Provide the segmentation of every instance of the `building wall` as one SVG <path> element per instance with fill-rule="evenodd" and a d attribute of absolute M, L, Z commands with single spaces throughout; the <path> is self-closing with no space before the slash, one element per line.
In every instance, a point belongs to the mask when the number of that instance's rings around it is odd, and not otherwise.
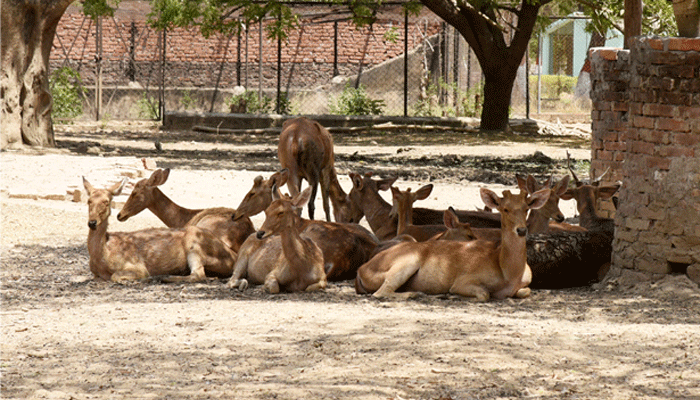
<path fill-rule="evenodd" d="M 629 50 L 602 48 L 592 50 L 592 88 L 593 112 L 592 175 L 610 167 L 611 171 L 608 181 L 619 179 L 623 182 L 619 195 L 620 204 L 615 215 L 616 232 L 614 241 L 611 276 L 626 282 L 657 279 L 669 273 L 685 273 L 700 284 L 700 39 L 639 37 L 634 39 Z"/>

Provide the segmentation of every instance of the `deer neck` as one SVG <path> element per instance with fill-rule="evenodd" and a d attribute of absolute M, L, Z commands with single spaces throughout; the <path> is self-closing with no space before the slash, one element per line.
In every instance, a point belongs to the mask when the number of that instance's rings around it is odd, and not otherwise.
<path fill-rule="evenodd" d="M 506 281 L 511 282 L 516 279 L 520 279 L 525 271 L 527 263 L 526 244 L 526 236 L 520 236 L 511 229 L 506 230 L 504 227 L 501 232 L 502 237 L 499 252 L 499 266 Z"/>
<path fill-rule="evenodd" d="M 164 194 L 157 188 L 154 190 L 153 197 L 154 201 L 149 205 L 148 209 L 170 228 L 179 228 L 183 227 L 197 214 L 203 210 L 189 209 L 180 206 L 175 203 Z"/>
<path fill-rule="evenodd" d="M 408 226 L 413 224 L 412 207 L 404 207 L 399 205 L 398 213 L 397 230 L 397 236 L 401 234 L 405 231 Z"/>
<path fill-rule="evenodd" d="M 584 202 L 583 205 L 579 211 L 579 225 L 588 229 L 589 229 L 596 224 L 596 222 L 602 218 L 598 214 L 595 206 L 596 202 L 595 197 Z"/>
<path fill-rule="evenodd" d="M 537 209 L 530 210 L 526 223 L 528 228 L 528 232 L 533 234 L 545 232 L 549 226 L 549 218 L 545 216 Z"/>
<path fill-rule="evenodd" d="M 288 222 L 285 228 L 280 233 L 282 248 L 285 257 L 290 264 L 303 263 L 306 261 L 305 256 L 309 251 L 309 244 L 300 235 L 301 231 L 298 224 L 303 219 L 295 215 L 288 219 Z"/>
<path fill-rule="evenodd" d="M 106 246 L 108 238 L 107 230 L 108 226 L 108 222 L 106 218 L 104 221 L 97 225 L 96 229 L 92 230 L 92 229 L 89 230 L 87 244 L 89 256 L 89 262 L 90 268 L 94 275 L 107 279 L 109 279 L 109 276 L 105 276 L 105 263 L 104 259 Z"/>
<path fill-rule="evenodd" d="M 366 219 L 371 228 L 378 236 L 382 236 L 377 232 L 384 232 L 389 228 L 397 226 L 397 216 L 391 216 L 391 210 L 392 206 L 380 197 L 378 193 L 372 193 L 372 195 L 365 198 L 362 205 L 363 210 Z M 396 234 L 396 229 L 392 229 L 392 234 Z"/>

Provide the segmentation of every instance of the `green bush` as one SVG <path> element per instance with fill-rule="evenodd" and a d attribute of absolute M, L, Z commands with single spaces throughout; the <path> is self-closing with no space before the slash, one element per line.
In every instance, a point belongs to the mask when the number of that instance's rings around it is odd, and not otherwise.
<path fill-rule="evenodd" d="M 80 74 L 75 70 L 69 67 L 65 66 L 56 70 L 51 74 L 50 81 L 50 88 L 53 102 L 52 109 L 52 115 L 57 118 L 62 118 L 71 119 L 83 114 L 83 97 L 86 90 L 82 85 Z"/>
<path fill-rule="evenodd" d="M 149 96 L 147 92 L 143 92 L 142 96 L 137 102 L 137 106 L 139 110 L 139 117 L 141 118 L 154 120 L 158 119 L 159 111 L 159 106 L 157 101 L 153 97 Z"/>
<path fill-rule="evenodd" d="M 385 106 L 384 100 L 374 100 L 369 97 L 362 84 L 356 89 L 348 82 L 343 90 L 336 100 L 331 99 L 329 105 L 329 110 L 331 114 L 346 115 L 378 115 L 382 113 Z"/>
<path fill-rule="evenodd" d="M 459 116 L 474 117 L 479 117 L 483 98 L 483 83 L 467 90 L 458 89 L 456 83 L 446 84 L 441 77 L 437 84 L 431 83 L 427 85 L 425 97 L 417 102 L 414 111 L 415 115 L 420 116 L 448 116 L 455 117 Z M 441 89 L 449 93 L 454 93 L 457 97 L 457 101 L 447 105 L 439 103 L 439 93 Z"/>
<path fill-rule="evenodd" d="M 577 83 L 577 77 L 562 75 L 541 75 L 541 98 L 546 99 L 560 99 L 562 94 L 573 94 Z M 537 75 L 532 75 L 529 77 L 530 81 L 530 90 L 531 98 L 537 98 L 538 79 Z"/>

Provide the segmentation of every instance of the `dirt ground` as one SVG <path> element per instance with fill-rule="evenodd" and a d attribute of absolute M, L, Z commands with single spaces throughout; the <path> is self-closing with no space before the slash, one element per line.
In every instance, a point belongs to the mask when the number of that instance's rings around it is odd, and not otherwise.
<path fill-rule="evenodd" d="M 99 187 L 131 173 L 130 185 L 136 181 L 144 156 L 173 171 L 162 190 L 180 205 L 192 208 L 238 205 L 257 174 L 266 176 L 277 169 L 275 136 L 228 136 L 161 132 L 150 126 L 138 125 L 114 128 L 63 126 L 57 128 L 58 149 L 1 152 L 1 326 L 0 386 L 2 399 L 456 399 L 700 399 L 700 289 L 683 275 L 623 288 L 613 280 L 589 287 L 563 290 L 534 290 L 531 298 L 481 304 L 452 296 L 423 296 L 407 301 L 379 301 L 355 294 L 351 282 L 333 283 L 322 293 L 269 295 L 256 286 L 243 292 L 226 288 L 225 281 L 213 280 L 198 284 L 165 284 L 152 280 L 121 285 L 94 280 L 87 265 L 87 204 L 63 199 L 67 190 L 81 189 L 81 175 Z M 400 175 L 397 186 L 414 188 L 431 181 L 435 192 L 420 205 L 442 209 L 450 205 L 465 209 L 481 207 L 477 188 L 484 186 L 498 191 L 512 187 L 514 172 L 561 176 L 566 172 L 565 151 L 570 150 L 580 171 L 585 171 L 591 151 L 582 137 L 520 136 L 490 138 L 472 134 L 435 133 L 411 138 L 403 134 L 336 137 L 336 162 L 343 187 L 350 189 L 347 172 L 373 171 L 381 176 Z M 110 231 L 127 231 L 162 225 L 148 210 L 124 223 L 116 222 L 116 209 L 110 220 Z M 563 212 L 573 217 L 574 205 L 562 202 Z M 252 219 L 257 227 L 263 222 L 261 215 Z M 157 151 L 154 141 L 159 140 L 163 151 Z"/>

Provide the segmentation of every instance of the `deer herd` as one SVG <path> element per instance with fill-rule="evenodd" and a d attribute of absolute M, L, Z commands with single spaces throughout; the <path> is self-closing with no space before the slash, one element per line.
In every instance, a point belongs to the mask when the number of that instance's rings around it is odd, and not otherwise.
<path fill-rule="evenodd" d="M 516 176 L 517 194 L 506 189 L 500 195 L 486 188 L 479 189 L 485 210 L 438 210 L 414 207 L 414 203 L 430 196 L 433 184 L 403 191 L 393 185 L 397 178 L 376 179 L 372 173 L 349 173 L 353 188 L 347 194 L 340 185 L 334 165 L 333 141 L 329 131 L 314 120 L 301 117 L 285 121 L 278 145 L 279 171 L 267 177 L 256 176 L 251 189 L 236 208 L 187 209 L 176 204 L 158 188 L 167 181 L 170 169 L 157 169 L 149 178 L 138 181 L 116 219 L 123 222 L 147 208 L 168 227 L 126 232 L 107 231 L 113 197 L 121 193 L 125 180 L 105 189 L 94 188 L 84 177 L 83 181 L 88 197 L 88 246 L 90 270 L 97 278 L 119 282 L 157 276 L 165 282 L 195 282 L 213 278 L 228 279 L 228 288 L 244 291 L 250 285 L 261 285 L 269 293 L 323 290 L 331 282 L 354 280 L 355 292 L 381 298 L 389 296 L 408 297 L 416 293 L 460 295 L 480 300 L 529 297 L 531 288 L 556 288 L 587 285 L 603 277 L 609 264 L 614 223 L 596 214 L 597 199 L 610 199 L 620 185 L 600 186 L 600 177 L 591 183 L 579 181 L 570 167 L 574 187 L 569 187 L 569 176 L 539 184 L 533 176 Z M 576 200 L 580 224 L 567 224 L 558 204 L 560 200 Z M 314 220 L 314 200 L 319 186 L 326 220 Z M 256 231 L 250 218 L 264 211 L 266 217 Z M 383 199 L 382 190 L 391 193 L 392 204 Z M 308 210 L 308 220 L 301 215 L 304 205 Z M 370 230 L 359 224 L 364 217 Z M 309 184 L 301 191 L 302 178 Z M 281 193 L 285 184 L 289 194 Z"/>

